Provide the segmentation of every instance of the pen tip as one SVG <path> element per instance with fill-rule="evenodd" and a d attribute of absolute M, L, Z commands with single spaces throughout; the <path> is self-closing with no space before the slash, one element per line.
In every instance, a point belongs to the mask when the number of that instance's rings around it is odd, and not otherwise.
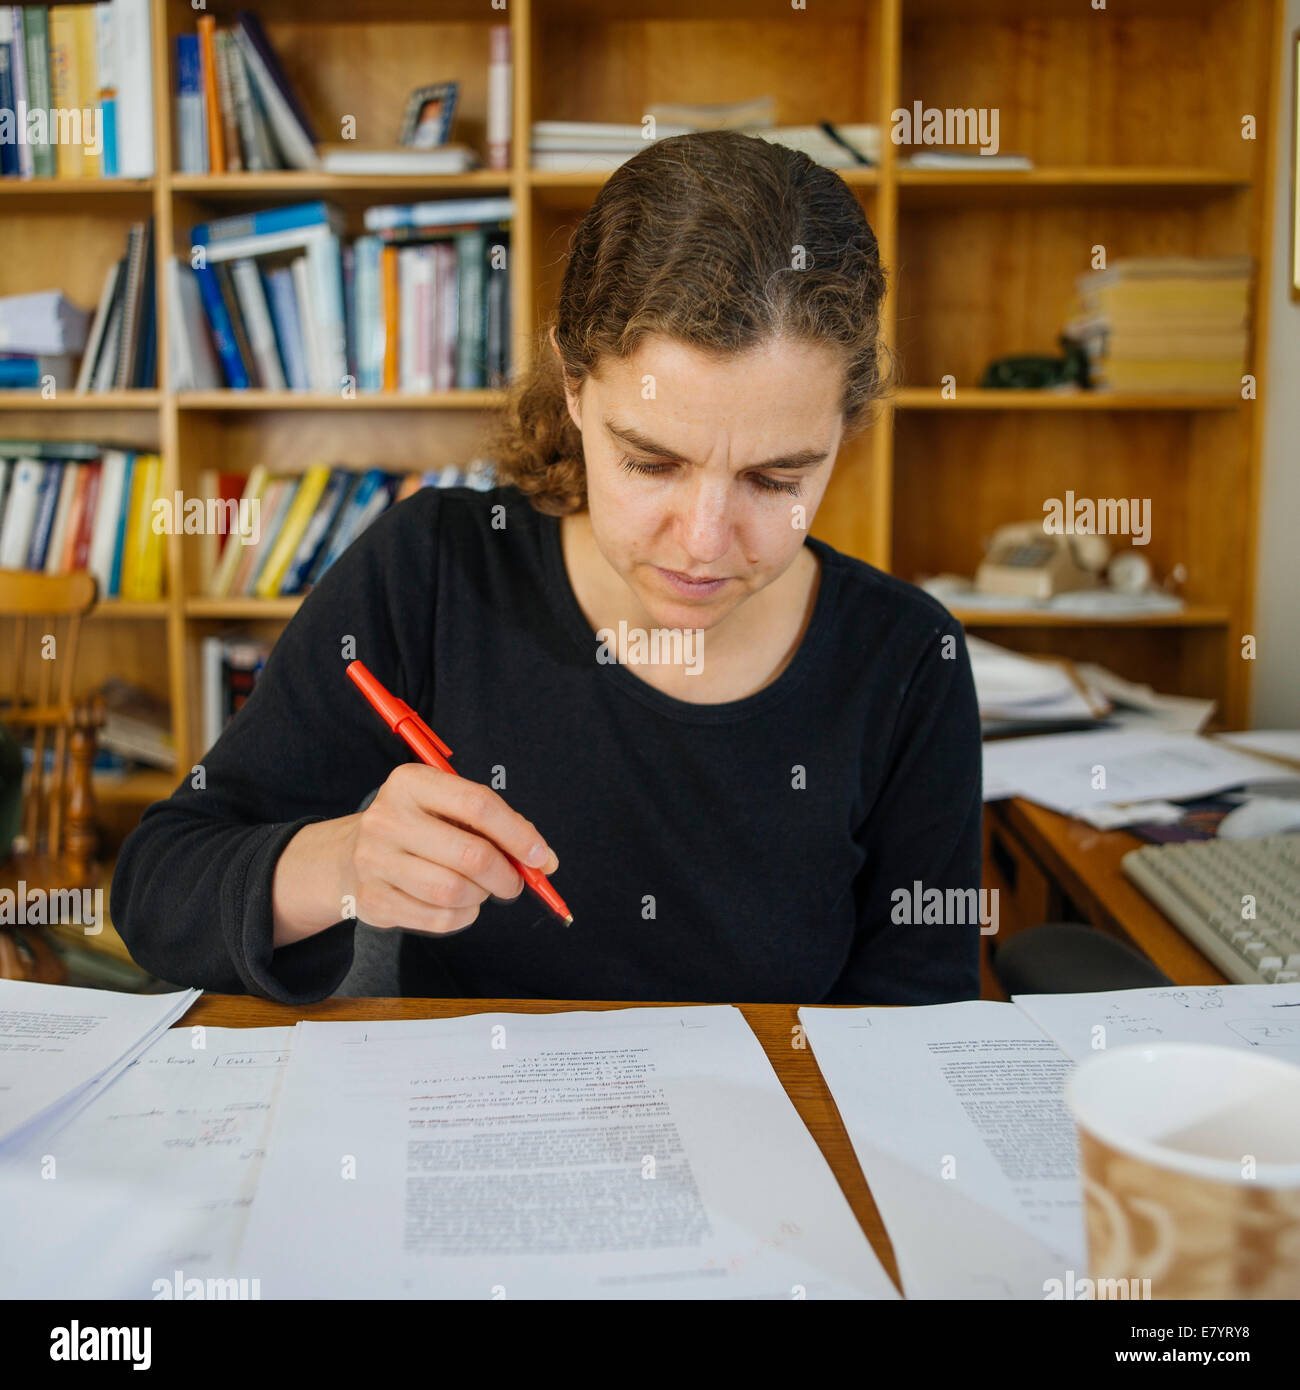
<path fill-rule="evenodd" d="M 566 927 L 571 926 L 574 920 L 572 915 L 568 914 L 565 919 L 565 923 L 564 923 Z"/>

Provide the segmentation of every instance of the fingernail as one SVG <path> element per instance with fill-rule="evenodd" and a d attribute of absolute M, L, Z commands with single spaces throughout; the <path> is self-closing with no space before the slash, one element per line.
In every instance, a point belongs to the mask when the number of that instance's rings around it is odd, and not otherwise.
<path fill-rule="evenodd" d="M 552 850 L 549 856 L 547 863 L 544 867 L 544 872 L 549 875 L 555 872 L 559 863 L 558 858 Z"/>
<path fill-rule="evenodd" d="M 529 851 L 526 862 L 532 867 L 540 867 L 546 863 L 550 852 L 544 842 L 539 839 Z"/>

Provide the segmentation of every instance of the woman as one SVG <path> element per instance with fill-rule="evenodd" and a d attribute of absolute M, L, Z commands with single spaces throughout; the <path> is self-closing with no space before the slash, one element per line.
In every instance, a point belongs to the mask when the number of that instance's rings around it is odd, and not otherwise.
<path fill-rule="evenodd" d="M 613 173 L 576 231 L 547 348 L 515 392 L 496 454 L 501 488 L 423 490 L 383 514 L 326 574 L 280 637 L 251 698 L 183 787 L 148 810 L 118 859 L 111 913 L 138 962 L 169 981 L 305 1004 L 332 994 L 351 966 L 355 921 L 400 929 L 400 984 L 404 995 L 642 1000 L 930 1003 L 978 996 L 978 922 L 911 922 L 914 889 L 979 887 L 981 806 L 979 721 L 960 627 L 936 601 L 807 535 L 843 440 L 863 427 L 883 388 L 877 314 L 885 283 L 874 234 L 840 177 L 788 148 L 732 132 L 660 140 Z M 407 760 L 409 756 L 344 674 L 355 656 L 452 746 L 458 778 Z M 575 918 L 567 928 L 527 890 L 502 850 L 549 873 Z"/>

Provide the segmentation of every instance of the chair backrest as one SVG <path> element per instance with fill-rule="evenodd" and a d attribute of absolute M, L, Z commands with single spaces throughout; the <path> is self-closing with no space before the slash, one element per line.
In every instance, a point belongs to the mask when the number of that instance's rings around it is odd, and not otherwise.
<path fill-rule="evenodd" d="M 67 850 L 80 859 L 83 844 L 65 845 L 64 806 L 70 730 L 80 756 L 94 741 L 84 736 L 103 718 L 99 705 L 76 704 L 73 695 L 80 622 L 96 601 L 96 579 L 86 570 L 54 575 L 28 571 L 0 570 L 0 618 L 13 620 L 12 663 L 0 659 L 0 720 L 15 730 L 32 728 L 34 763 L 24 811 L 22 835 L 29 851 L 57 858 Z M 45 766 L 47 745 L 53 743 L 53 767 L 47 776 Z M 72 788 L 78 800 L 83 790 L 77 778 Z M 77 840 L 91 827 L 83 827 L 78 816 Z"/>

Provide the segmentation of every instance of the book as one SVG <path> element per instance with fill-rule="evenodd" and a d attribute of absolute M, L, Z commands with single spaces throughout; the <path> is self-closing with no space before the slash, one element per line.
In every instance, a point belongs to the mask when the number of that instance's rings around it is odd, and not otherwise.
<path fill-rule="evenodd" d="M 352 142 L 340 144 L 327 144 L 320 147 L 321 168 L 325 173 L 366 175 L 385 174 L 403 175 L 424 174 L 432 175 L 461 173 L 478 167 L 480 160 L 471 147 L 460 143 L 447 144 L 430 149 L 419 149 L 401 146 L 389 147 L 359 146 Z"/>
<path fill-rule="evenodd" d="M 313 465 L 306 470 L 293 493 L 292 500 L 256 578 L 253 591 L 257 597 L 270 598 L 278 595 L 290 564 L 320 502 L 330 478 L 330 469 L 324 465 Z"/>
<path fill-rule="evenodd" d="M 61 569 L 67 532 L 70 521 L 71 509 L 77 486 L 77 475 L 79 468 L 84 466 L 68 460 L 64 465 L 48 541 L 45 551 L 43 566 L 46 573 L 57 574 Z"/>
<path fill-rule="evenodd" d="M 63 460 L 55 459 L 49 462 L 41 475 L 26 553 L 21 566 L 32 571 L 43 569 L 66 464 Z"/>
<path fill-rule="evenodd" d="M 312 389 L 292 266 L 284 265 L 266 271 L 263 277 L 266 296 L 289 389 L 303 391 Z"/>
<path fill-rule="evenodd" d="M 266 296 L 256 264 L 251 258 L 241 258 L 230 263 L 230 270 L 243 320 L 246 325 L 250 348 L 256 360 L 259 383 L 262 388 L 284 390 L 286 384 Z"/>
<path fill-rule="evenodd" d="M 315 150 L 316 134 L 278 62 L 256 15 L 246 11 L 239 11 L 234 32 L 253 90 L 258 98 L 277 145 L 288 167 L 303 170 L 317 170 L 321 166 Z"/>
<path fill-rule="evenodd" d="M 114 516 L 114 533 L 112 538 L 111 563 L 107 597 L 123 597 L 122 578 L 125 559 L 127 536 L 131 518 L 131 499 L 134 486 L 137 455 L 133 452 L 128 452 L 125 457 L 125 467 L 122 479 L 120 501 Z"/>
<path fill-rule="evenodd" d="M 223 598 L 232 595 L 235 574 L 244 559 L 243 552 L 249 548 L 242 538 L 230 537 L 222 549 L 218 565 L 207 590 L 209 597 Z M 257 465 L 250 470 L 240 497 L 242 508 L 247 508 L 256 515 L 259 534 L 262 526 L 262 502 L 267 486 L 269 475 L 265 465 Z"/>
<path fill-rule="evenodd" d="M 202 64 L 198 35 L 178 35 L 175 41 L 177 88 L 175 100 L 175 117 L 178 140 L 178 165 L 180 172 L 190 174 L 206 173 L 208 169 L 207 123 L 204 107 Z"/>
<path fill-rule="evenodd" d="M 243 163 L 234 100 L 231 70 L 233 41 L 228 28 L 214 32 L 214 51 L 216 63 L 217 100 L 221 118 L 223 151 L 227 171 L 233 172 L 243 170 Z"/>
<path fill-rule="evenodd" d="M 97 79 L 97 94 L 100 116 L 101 146 L 101 172 L 104 177 L 116 177 L 118 173 L 117 96 L 117 68 L 113 7 L 109 0 L 102 0 L 94 5 Z"/>
<path fill-rule="evenodd" d="M 233 328 L 214 269 L 206 264 L 194 266 L 192 272 L 198 287 L 205 315 L 213 336 L 213 341 L 220 363 L 226 386 L 235 389 L 246 389 L 251 384 L 236 341 Z"/>
<path fill-rule="evenodd" d="M 42 493 L 47 464 L 35 458 L 20 458 L 15 461 L 4 513 L 0 528 L 0 569 L 20 569 L 25 566 L 39 500 Z"/>
<path fill-rule="evenodd" d="M 0 351 L 36 355 L 55 355 L 80 353 L 85 345 L 90 316 L 87 311 L 74 304 L 58 289 L 0 297 Z"/>
<path fill-rule="evenodd" d="M 207 135 L 208 163 L 207 171 L 216 174 L 226 172 L 223 125 L 218 97 L 215 44 L 215 17 L 209 13 L 198 16 L 197 23 L 204 115 Z"/>
<path fill-rule="evenodd" d="M 48 7 L 41 5 L 23 6 L 23 25 L 26 54 L 26 69 L 29 109 L 51 110 L 50 61 L 48 21 Z M 48 122 L 36 130 L 37 139 L 29 143 L 33 162 L 33 178 L 54 178 L 57 171 L 54 145 Z"/>
<path fill-rule="evenodd" d="M 119 288 L 125 261 L 119 260 L 110 266 L 105 278 L 99 301 L 87 339 L 74 389 L 79 395 L 88 392 L 103 347 L 112 309 Z"/>
<path fill-rule="evenodd" d="M 125 491 L 128 453 L 117 449 L 105 449 L 102 459 L 102 474 L 96 503 L 88 557 L 85 565 L 95 577 L 100 599 L 111 596 L 113 564 L 118 532 L 118 520 L 125 504 Z"/>
<path fill-rule="evenodd" d="M 112 0 L 114 31 L 113 50 L 117 83 L 116 114 L 118 176 L 125 178 L 151 178 L 156 171 L 151 0 Z"/>
<path fill-rule="evenodd" d="M 12 109 L 16 114 L 31 109 L 30 85 L 28 76 L 24 10 L 18 5 L 8 7 L 11 21 L 7 39 L 0 37 L 0 69 L 4 66 L 3 50 L 7 41 L 9 45 L 8 64 L 11 82 Z M 15 172 L 19 178 L 28 179 L 33 178 L 35 166 L 32 146 L 25 137 L 25 132 L 15 131 L 15 138 L 19 141 L 14 148 Z M 4 34 L 4 16 L 0 14 L 0 35 Z M 0 109 L 7 105 L 0 94 Z"/>
<path fill-rule="evenodd" d="M 172 388 L 177 391 L 219 389 L 224 383 L 220 363 L 210 335 L 208 323 L 203 309 L 198 280 L 188 264 L 173 256 L 167 260 L 168 300 L 170 319 L 169 341 L 172 353 Z"/>

